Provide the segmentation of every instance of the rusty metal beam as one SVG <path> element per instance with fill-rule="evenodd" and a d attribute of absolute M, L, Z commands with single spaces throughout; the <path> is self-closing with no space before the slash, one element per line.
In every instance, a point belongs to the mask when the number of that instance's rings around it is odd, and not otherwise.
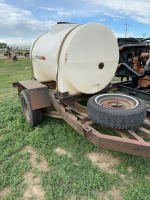
<path fill-rule="evenodd" d="M 145 121 L 144 121 L 142 126 L 146 129 L 149 130 L 150 130 L 150 120 L 149 122 Z"/>
<path fill-rule="evenodd" d="M 44 111 L 43 114 L 48 116 L 56 118 L 60 118 L 61 119 L 62 118 L 58 112 L 56 111 Z"/>
<path fill-rule="evenodd" d="M 64 104 L 68 106 L 73 110 L 78 113 L 84 116 L 88 117 L 87 111 L 87 107 L 83 106 L 80 104 L 74 101 L 65 101 Z"/>
<path fill-rule="evenodd" d="M 149 120 L 150 118 L 150 109 L 147 109 L 147 113 L 146 116 Z"/>
<path fill-rule="evenodd" d="M 129 134 L 127 130 L 123 129 L 111 129 L 116 132 L 123 138 L 128 138 L 129 140 Z"/>
<path fill-rule="evenodd" d="M 117 129 L 113 129 L 113 130 L 121 135 L 121 137 L 128 139 L 132 139 L 144 142 L 145 141 L 134 132 L 130 130 L 120 129 L 121 130 Z"/>
<path fill-rule="evenodd" d="M 50 91 L 50 98 L 51 102 L 54 106 L 63 119 L 79 133 L 89 141 L 96 145 L 97 147 L 121 152 L 144 157 L 150 158 L 150 142 L 145 142 L 144 140 L 140 139 L 138 139 L 137 134 L 132 134 L 134 133 L 130 132 L 131 134 L 135 139 L 130 139 L 117 137 L 115 136 L 105 135 L 100 133 L 90 126 L 89 127 L 86 123 L 82 123 L 82 120 L 78 120 L 78 118 L 70 112 L 69 113 L 69 108 L 67 109 L 62 105 L 64 104 L 59 104 L 56 100 L 53 91 Z"/>
<path fill-rule="evenodd" d="M 144 137 L 150 139 L 150 131 L 142 127 L 138 127 L 136 130 L 136 132 L 143 136 Z"/>
<path fill-rule="evenodd" d="M 62 103 L 66 101 L 73 100 L 81 97 L 84 95 L 82 93 L 75 95 L 70 95 L 63 97 L 60 96 L 60 93 L 57 93 L 56 96 L 57 97 L 57 101 L 58 103 Z"/>
<path fill-rule="evenodd" d="M 130 130 L 128 130 L 129 136 L 130 139 L 134 139 L 142 142 L 146 142 L 134 132 Z"/>
<path fill-rule="evenodd" d="M 92 131 L 88 134 L 87 135 L 86 139 L 87 139 L 97 146 L 101 148 L 107 149 L 115 151 L 117 151 L 134 155 L 150 158 L 150 143 L 146 142 L 143 142 L 135 140 L 129 139 L 121 138 L 114 136 L 112 136 L 101 134 L 98 132 L 92 129 Z"/>

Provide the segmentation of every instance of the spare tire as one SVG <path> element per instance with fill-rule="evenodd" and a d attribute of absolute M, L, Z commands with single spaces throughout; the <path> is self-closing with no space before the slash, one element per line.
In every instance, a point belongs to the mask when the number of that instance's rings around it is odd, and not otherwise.
<path fill-rule="evenodd" d="M 146 107 L 145 103 L 141 100 L 127 95 L 117 94 L 109 93 L 111 94 L 102 94 L 91 97 L 88 101 L 87 105 L 87 109 L 88 115 L 92 121 L 103 126 L 119 129 L 131 129 L 141 126 L 146 116 Z"/>

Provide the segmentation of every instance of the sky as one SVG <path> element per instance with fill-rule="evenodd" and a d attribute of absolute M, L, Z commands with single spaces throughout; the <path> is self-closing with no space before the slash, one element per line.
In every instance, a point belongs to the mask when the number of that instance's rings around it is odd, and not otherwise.
<path fill-rule="evenodd" d="M 0 0 L 0 42 L 5 42 L 10 46 L 14 46 L 31 45 L 37 37 L 43 33 L 51 31 L 51 26 L 59 22 L 68 22 L 81 24 L 95 22 L 101 23 L 109 27 L 117 38 L 120 37 L 125 37 L 125 33 L 124 29 L 126 28 L 125 23 L 130 24 L 126 27 L 128 28 L 127 33 L 128 33 L 127 37 L 136 37 L 143 38 L 143 33 L 146 33 L 145 37 L 150 37 L 150 0 L 72 0 L 74 1 L 68 0 Z"/>

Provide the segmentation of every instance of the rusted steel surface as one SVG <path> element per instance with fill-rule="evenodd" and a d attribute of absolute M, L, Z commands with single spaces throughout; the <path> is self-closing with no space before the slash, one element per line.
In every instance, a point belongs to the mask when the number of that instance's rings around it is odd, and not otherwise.
<path fill-rule="evenodd" d="M 141 56 L 134 56 L 133 59 L 134 66 L 133 64 L 133 69 L 139 73 L 139 74 L 143 74 L 144 72 L 144 71 L 145 65 L 148 60 L 150 56 L 150 53 L 142 53 Z M 138 86 L 146 88 L 147 87 L 150 85 L 150 75 L 146 75 L 146 76 L 139 79 L 138 80 Z M 141 63 L 145 64 L 144 65 L 144 66 L 141 66 Z"/>
<path fill-rule="evenodd" d="M 128 109 L 133 107 L 134 106 L 132 102 L 128 100 L 119 98 L 109 97 L 110 98 L 105 98 L 97 102 L 98 103 L 103 106 L 108 108 L 115 109 Z"/>
<path fill-rule="evenodd" d="M 63 96 L 59 94 L 61 93 L 57 93 L 56 96 L 58 97 L 57 101 L 58 103 L 62 103 L 66 101 L 72 100 L 82 97 L 83 95 L 84 94 L 80 93 L 76 95 L 69 95 L 69 94 L 64 97 L 61 97 Z"/>
<path fill-rule="evenodd" d="M 46 88 L 48 87 L 43 84 L 37 81 L 33 80 L 26 80 L 24 81 L 19 81 L 18 83 L 20 84 L 27 89 L 33 89 L 42 88 Z"/>
<path fill-rule="evenodd" d="M 92 129 L 90 133 L 89 134 L 88 133 L 86 138 L 90 141 L 97 146 L 101 148 L 117 151 L 134 155 L 150 158 L 150 142 L 143 142 L 135 140 L 129 139 L 121 138 L 114 136 L 112 136 L 101 134 L 98 132 Z"/>
<path fill-rule="evenodd" d="M 149 135 L 150 133 L 150 132 L 142 127 L 138 127 L 135 131 L 135 132 L 130 130 L 120 129 L 121 130 L 117 129 L 113 129 L 113 130 L 121 135 L 121 137 L 129 139 L 132 139 L 144 142 L 143 138 L 142 138 L 138 135 L 137 134 L 137 133 L 141 135 L 143 135 L 139 133 L 142 132 L 144 137 L 149 138 L 150 134 L 149 136 L 148 133 L 147 135 L 145 131 L 149 132 Z M 144 134 L 145 133 L 145 136 Z"/>
<path fill-rule="evenodd" d="M 146 142 L 143 138 L 147 138 L 150 139 L 150 121 L 144 121 L 143 126 L 138 128 L 134 131 L 128 130 L 121 130 L 115 129 L 114 131 L 120 134 L 121 137 L 113 136 L 102 134 L 95 130 L 94 127 L 99 126 L 90 120 L 87 114 L 87 108 L 72 100 L 78 100 L 84 98 L 88 98 L 91 96 L 89 95 L 80 94 L 71 96 L 68 92 L 62 94 L 55 91 L 54 89 L 56 86 L 56 82 L 52 81 L 41 83 L 37 81 L 33 80 L 26 81 L 21 81 L 13 84 L 14 87 L 18 87 L 18 91 L 19 95 L 23 89 L 26 89 L 28 93 L 30 98 L 31 106 L 33 110 L 42 108 L 44 114 L 53 117 L 57 118 L 61 118 L 67 122 L 71 126 L 80 134 L 89 141 L 96 145 L 98 148 L 102 148 L 121 152 L 135 155 L 150 158 L 150 142 Z M 131 82 L 129 81 L 116 81 L 118 82 L 113 82 L 106 87 L 107 92 L 110 88 L 114 90 L 118 88 L 119 85 L 126 82 Z M 148 105 L 147 107 L 147 114 L 146 118 L 150 120 L 150 110 Z M 55 107 L 57 111 L 51 111 L 51 104 Z M 72 110 L 73 110 L 81 115 L 72 114 Z"/>
<path fill-rule="evenodd" d="M 19 87 L 18 86 L 18 82 L 13 82 L 12 85 L 13 83 L 13 88 Z"/>
<path fill-rule="evenodd" d="M 63 104 L 60 104 L 58 103 L 56 98 L 53 92 L 54 91 L 50 91 L 50 98 L 51 102 L 59 113 L 60 113 L 61 117 L 71 126 L 78 132 L 82 135 L 84 136 L 84 134 L 82 126 L 77 120 L 77 117 L 76 116 L 72 114 L 72 112 L 71 108 L 67 107 L 64 107 Z"/>
<path fill-rule="evenodd" d="M 64 93 L 58 92 L 58 94 L 57 95 L 62 98 L 64 98 L 69 96 L 69 92 L 62 92 Z"/>
<path fill-rule="evenodd" d="M 129 130 L 123 132 L 128 136 L 128 137 L 125 138 L 107 135 L 102 134 L 97 131 L 89 125 L 92 125 L 92 121 L 89 120 L 87 123 L 84 116 L 76 116 L 72 114 L 72 111 L 70 107 L 64 107 L 64 105 L 57 102 L 57 98 L 52 90 L 50 90 L 50 98 L 51 102 L 54 106 L 63 119 L 79 133 L 85 138 L 89 141 L 96 145 L 97 147 L 112 150 L 130 154 L 145 157 L 150 158 L 150 142 L 145 142 L 139 135 L 134 132 Z M 147 131 L 144 130 L 145 135 L 142 135 L 145 137 L 150 134 L 150 131 L 146 130 Z M 138 132 L 141 129 L 139 128 Z M 134 138 L 132 139 L 129 138 Z"/>
<path fill-rule="evenodd" d="M 147 109 L 147 113 L 146 116 L 149 120 L 150 118 L 150 109 Z"/>
<path fill-rule="evenodd" d="M 128 132 L 130 136 L 128 137 L 131 139 L 133 139 L 143 142 L 145 141 L 138 135 L 134 132 L 130 130 L 128 130 Z"/>
<path fill-rule="evenodd" d="M 145 129 L 150 130 L 150 122 L 146 121 L 144 121 L 143 125 L 142 125 Z"/>
<path fill-rule="evenodd" d="M 62 118 L 60 114 L 56 111 L 47 111 L 49 112 L 45 111 L 42 113 L 44 114 L 51 117 L 58 118 Z"/>
<path fill-rule="evenodd" d="M 80 104 L 74 101 L 65 101 L 64 104 L 68 106 L 73 110 L 78 113 L 84 116 L 88 117 L 87 110 L 88 109 L 84 106 L 83 106 Z"/>
<path fill-rule="evenodd" d="M 123 129 L 111 129 L 114 131 L 119 134 L 122 138 L 125 138 L 129 139 L 129 134 L 127 130 Z"/>
<path fill-rule="evenodd" d="M 46 81 L 42 82 L 39 82 L 45 85 L 50 89 L 51 89 L 55 90 L 56 88 L 56 81 Z"/>
<path fill-rule="evenodd" d="M 150 139 L 150 131 L 147 129 L 142 127 L 138 127 L 136 130 L 136 132 L 146 138 Z M 150 126 L 150 125 L 149 124 L 149 126 Z"/>
<path fill-rule="evenodd" d="M 18 91 L 19 95 L 20 93 L 23 89 L 26 89 L 29 95 L 31 105 L 32 109 L 33 110 L 34 110 L 42 108 L 49 107 L 51 105 L 50 102 L 48 90 L 48 87 L 44 85 L 37 81 L 33 80 L 29 80 L 25 81 L 22 81 L 18 82 Z"/>

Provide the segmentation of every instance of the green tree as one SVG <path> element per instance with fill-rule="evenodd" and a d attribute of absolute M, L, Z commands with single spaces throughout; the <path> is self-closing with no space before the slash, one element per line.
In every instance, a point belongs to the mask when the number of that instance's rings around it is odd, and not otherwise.
<path fill-rule="evenodd" d="M 0 43 L 0 48 L 6 48 L 7 46 L 7 44 L 5 43 Z"/>

